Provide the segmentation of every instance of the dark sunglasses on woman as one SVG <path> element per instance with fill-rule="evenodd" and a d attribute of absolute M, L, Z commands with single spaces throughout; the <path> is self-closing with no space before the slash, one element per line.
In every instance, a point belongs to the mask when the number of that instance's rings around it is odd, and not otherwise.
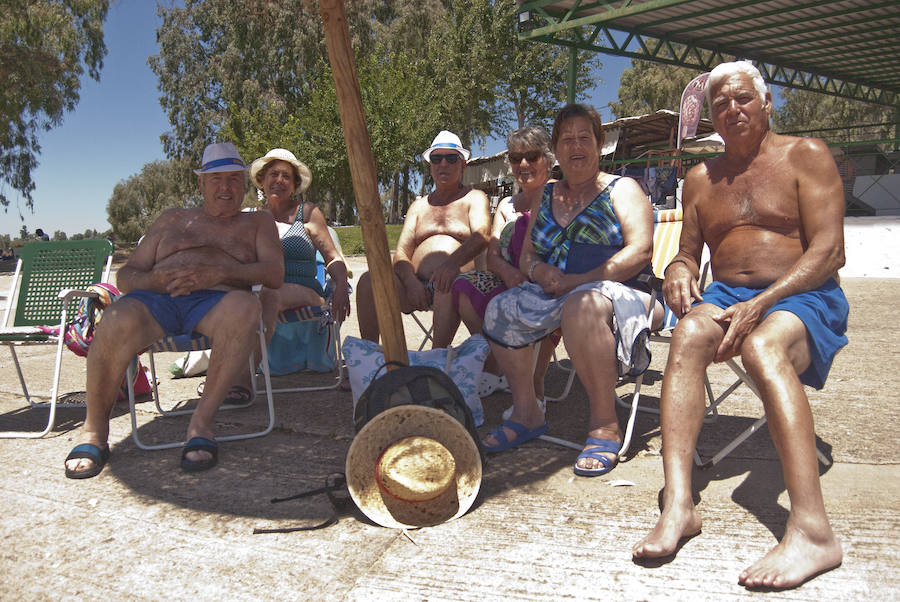
<path fill-rule="evenodd" d="M 525 152 L 508 152 L 508 158 L 511 163 L 520 163 L 523 158 L 530 163 L 534 163 L 542 156 L 542 152 L 539 150 L 532 150 Z"/>

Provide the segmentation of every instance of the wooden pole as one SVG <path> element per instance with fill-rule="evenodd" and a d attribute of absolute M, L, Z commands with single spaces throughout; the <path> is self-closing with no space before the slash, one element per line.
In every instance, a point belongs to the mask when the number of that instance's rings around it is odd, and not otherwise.
<path fill-rule="evenodd" d="M 385 359 L 408 364 L 408 356 L 398 297 L 396 291 L 383 215 L 379 195 L 374 158 L 372 152 L 351 45 L 344 4 L 341 0 L 319 0 L 328 53 L 333 73 L 354 191 L 375 301 L 377 318 L 381 335 Z"/>

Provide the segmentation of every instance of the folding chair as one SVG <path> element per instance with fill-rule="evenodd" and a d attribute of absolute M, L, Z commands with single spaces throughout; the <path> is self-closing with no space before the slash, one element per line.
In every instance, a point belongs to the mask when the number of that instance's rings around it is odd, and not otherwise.
<path fill-rule="evenodd" d="M 422 351 L 427 343 L 433 340 L 433 321 L 426 327 L 422 320 L 417 316 L 415 311 L 408 314 L 416 323 L 424 334 L 424 336 L 417 350 Z"/>
<path fill-rule="evenodd" d="M 665 269 L 678 252 L 683 220 L 683 214 L 681 209 L 654 210 L 654 227 L 653 252 L 651 263 L 652 270 L 656 278 L 650 282 L 651 288 L 656 292 L 660 291 Z M 659 409 L 639 406 L 641 388 L 644 380 L 644 375 L 635 378 L 635 386 L 629 404 L 620 397 L 616 397 L 617 405 L 631 409 L 619 457 L 623 458 L 630 445 L 637 411 L 642 411 L 659 414 Z M 677 318 L 663 302 L 664 316 L 662 324 L 650 333 L 649 341 L 669 344 Z M 651 298 L 649 314 L 653 314 L 657 300 L 655 294 Z M 707 270 L 705 261 L 701 276 L 700 288 L 703 288 Z M 708 379 L 706 379 L 706 388 L 709 399 L 713 399 Z"/>
<path fill-rule="evenodd" d="M 198 351 L 211 348 L 211 342 L 209 338 L 198 333 L 187 335 L 170 336 L 160 339 L 143 352 L 147 355 L 151 373 L 152 396 L 157 411 L 164 416 L 178 416 L 192 413 L 193 409 L 175 406 L 170 409 L 165 409 L 161 406 L 155 367 L 154 353 Z M 260 318 L 258 332 L 261 354 L 260 364 L 264 379 L 268 412 L 268 423 L 264 430 L 232 435 L 220 435 L 215 438 L 219 442 L 247 439 L 264 436 L 272 430 L 275 422 L 273 397 L 264 332 L 264 326 Z M 133 365 L 129 365 L 127 372 L 127 384 L 132 427 L 132 437 L 137 447 L 146 450 L 154 450 L 169 449 L 183 446 L 183 441 L 149 444 L 142 441 L 139 435 L 136 414 L 136 403 L 135 399 Z M 252 396 L 248 402 L 241 404 L 222 404 L 218 410 L 227 410 L 245 408 L 252 404 L 258 394 L 255 380 L 256 366 L 251 353 L 249 368 L 251 376 Z M 258 293 L 260 286 L 254 286 L 254 292 Z"/>
<path fill-rule="evenodd" d="M 331 350 L 334 361 L 334 367 L 335 379 L 333 383 L 326 385 L 299 387 L 292 387 L 273 389 L 271 393 L 305 392 L 337 389 L 343 383 L 343 359 L 341 347 L 340 332 L 341 323 L 334 320 L 332 316 L 328 304 L 319 306 L 300 306 L 279 312 L 277 319 L 277 323 L 318 322 L 320 328 L 327 328 L 329 332 L 329 339 L 328 346 Z M 324 262 L 321 253 L 317 251 L 317 278 L 324 288 L 326 285 L 326 274 Z M 337 251 L 343 257 L 342 247 L 338 235 L 332 227 L 327 228 Z M 348 278 L 352 278 L 352 272 L 348 269 Z M 256 389 L 255 378 L 253 384 L 254 392 Z"/>
<path fill-rule="evenodd" d="M 310 321 L 318 322 L 320 326 L 329 329 L 329 341 L 328 345 L 334 356 L 334 382 L 327 385 L 282 388 L 272 389 L 271 393 L 305 392 L 337 389 L 343 381 L 343 360 L 340 337 L 340 329 L 341 323 L 333 320 L 329 307 L 325 305 L 319 306 L 302 306 L 278 312 L 278 323 L 288 323 Z M 255 379 L 253 384 L 254 394 L 257 389 Z"/>
<path fill-rule="evenodd" d="M 45 436 L 54 426 L 57 406 L 84 407 L 84 403 L 58 403 L 58 388 L 69 307 L 72 300 L 97 295 L 82 290 L 91 285 L 108 280 L 113 253 L 113 244 L 104 239 L 50 242 L 33 242 L 24 246 L 21 250 L 7 298 L 3 327 L 0 331 L 0 342 L 10 350 L 28 408 L 50 408 L 46 428 L 38 432 L 1 432 L 0 438 L 39 438 Z M 28 391 L 15 348 L 27 345 L 56 345 L 57 350 L 50 402 L 35 402 Z M 57 328 L 55 335 L 39 327 Z M 13 302 L 15 298 L 15 314 L 11 321 Z"/>

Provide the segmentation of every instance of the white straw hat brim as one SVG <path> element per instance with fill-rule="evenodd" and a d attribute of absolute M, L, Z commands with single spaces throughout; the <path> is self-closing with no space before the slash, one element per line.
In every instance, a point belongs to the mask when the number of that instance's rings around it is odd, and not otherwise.
<path fill-rule="evenodd" d="M 482 478 L 482 464 L 477 445 L 463 425 L 443 411 L 423 406 L 410 404 L 395 407 L 378 414 L 363 427 L 353 440 L 346 459 L 346 473 L 348 489 L 355 503 L 368 518 L 380 525 L 393 528 L 412 528 L 436 525 L 458 517 L 470 509 L 479 491 Z M 375 466 L 383 451 L 398 440 L 415 435 L 433 439 L 449 450 L 456 464 L 455 484 L 448 489 L 447 494 L 424 502 L 405 502 L 392 498 L 381 490 L 375 476 Z"/>
<path fill-rule="evenodd" d="M 263 185 L 261 176 L 266 166 L 273 161 L 285 161 L 293 166 L 297 174 L 299 174 L 301 182 L 298 188 L 297 192 L 302 193 L 308 189 L 312 180 L 312 175 L 311 171 L 307 165 L 297 159 L 291 152 L 284 149 L 273 149 L 264 156 L 253 161 L 250 167 L 250 174 L 251 180 L 257 188 L 262 189 Z"/>

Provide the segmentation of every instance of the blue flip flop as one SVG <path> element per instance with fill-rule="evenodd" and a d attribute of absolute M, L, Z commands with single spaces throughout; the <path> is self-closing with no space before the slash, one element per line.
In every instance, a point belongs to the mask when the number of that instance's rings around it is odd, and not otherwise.
<path fill-rule="evenodd" d="M 67 462 L 73 459 L 90 459 L 94 464 L 94 466 L 82 471 L 74 471 L 66 467 L 65 472 L 67 478 L 74 479 L 84 479 L 93 477 L 99 474 L 102 470 L 109 457 L 110 453 L 109 446 L 100 447 L 93 444 L 86 443 L 75 446 L 65 460 Z"/>
<path fill-rule="evenodd" d="M 519 423 L 507 420 L 502 425 L 489 433 L 499 443 L 495 446 L 489 446 L 482 443 L 484 450 L 489 453 L 497 453 L 502 452 L 543 435 L 549 430 L 549 426 L 546 422 L 538 427 L 530 429 Z M 516 437 L 513 441 L 509 441 L 502 427 L 506 427 L 515 433 Z"/>
<path fill-rule="evenodd" d="M 218 446 L 215 441 L 201 437 L 194 437 L 187 442 L 183 448 L 181 460 L 181 469 L 187 472 L 198 472 L 208 470 L 217 464 Z M 212 457 L 208 459 L 195 461 L 189 459 L 185 456 L 192 451 L 205 451 L 210 453 Z"/>
<path fill-rule="evenodd" d="M 588 437 L 585 446 L 592 446 L 582 451 L 577 458 L 573 468 L 575 475 L 589 477 L 599 476 L 609 472 L 618 464 L 618 457 L 611 459 L 601 454 L 605 452 L 617 454 L 621 448 L 621 444 L 615 441 L 598 439 L 593 437 Z M 593 469 L 587 469 L 579 467 L 577 461 L 583 458 L 591 458 L 596 460 L 602 464 L 602 467 Z"/>

